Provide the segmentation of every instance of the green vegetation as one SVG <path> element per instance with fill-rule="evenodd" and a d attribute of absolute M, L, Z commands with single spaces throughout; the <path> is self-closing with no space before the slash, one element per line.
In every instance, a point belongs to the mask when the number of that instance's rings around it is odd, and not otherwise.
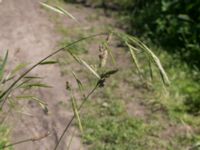
<path fill-rule="evenodd" d="M 9 131 L 8 127 L 2 126 L 1 124 L 0 129 L 0 149 L 3 150 L 2 147 L 3 146 L 9 144 Z M 8 150 L 8 149 L 9 148 L 5 149 Z"/>
<path fill-rule="evenodd" d="M 59 24 L 57 28 L 59 33 L 63 36 L 62 40 L 58 43 L 60 46 L 65 46 L 65 45 L 70 43 L 76 39 L 78 38 L 82 38 L 85 37 L 86 34 L 85 33 L 80 31 L 80 29 L 76 29 L 75 27 L 75 29 L 71 28 L 70 30 L 60 25 Z M 85 44 L 86 46 L 85 41 L 82 42 L 77 44 L 69 48 L 69 49 L 72 53 L 77 54 L 87 53 L 87 47 L 86 49 Z M 79 33 L 75 35 L 73 33 Z M 71 35 L 73 36 L 68 36 Z"/>
<path fill-rule="evenodd" d="M 149 143 L 145 143 L 145 139 L 151 131 L 149 131 L 151 127 L 144 123 L 142 120 L 128 116 L 124 107 L 123 100 L 111 99 L 103 99 L 107 101 L 101 102 L 100 103 L 100 99 L 98 102 L 92 102 L 87 105 L 89 109 L 86 114 L 83 114 L 82 123 L 83 121 L 83 126 L 85 127 L 84 142 L 89 145 L 89 149 L 105 150 L 109 150 L 113 149 L 118 150 L 133 149 L 143 149 L 143 148 L 148 146 Z M 103 100 L 102 98 L 101 101 Z"/>
<path fill-rule="evenodd" d="M 112 89 L 109 89 L 109 93 L 103 93 L 100 97 L 96 96 L 87 105 L 87 110 L 82 117 L 85 133 L 84 139 L 91 149 L 128 149 L 125 145 L 134 144 L 129 139 L 135 139 L 135 149 L 147 149 L 142 143 L 144 137 L 148 137 L 149 144 L 145 145 L 152 148 L 149 149 L 188 149 L 192 147 L 197 150 L 200 141 L 199 132 L 200 121 L 199 117 L 200 111 L 200 97 L 199 58 L 200 54 L 199 47 L 199 14 L 199 2 L 195 1 L 173 1 L 163 0 L 145 1 L 139 0 L 134 2 L 131 0 L 117 1 L 104 1 L 86 1 L 93 6 L 95 5 L 104 7 L 107 10 L 117 9 L 121 18 L 121 25 L 128 22 L 128 33 L 139 36 L 155 50 L 170 78 L 171 83 L 169 87 L 164 87 L 159 81 L 158 75 L 154 74 L 152 79 L 145 76 L 144 77 L 147 82 L 147 88 L 140 81 L 132 81 L 134 77 L 126 70 L 122 75 L 125 79 L 123 82 L 129 81 L 129 86 L 139 87 L 143 95 L 140 101 L 145 104 L 145 109 L 149 110 L 151 115 L 144 115 L 149 119 L 142 119 L 136 116 L 130 117 L 126 112 L 127 101 L 131 96 L 127 97 L 123 97 L 123 93 L 118 94 L 121 88 L 115 91 L 115 87 L 111 85 Z M 133 121 L 137 125 L 141 127 L 136 130 L 137 134 L 128 135 L 126 140 L 122 135 L 127 133 L 123 126 L 134 132 L 134 130 L 129 123 Z M 140 65 L 141 70 L 144 74 L 149 75 L 149 68 L 143 58 L 139 57 L 138 61 L 142 63 Z M 123 122 L 121 127 L 119 122 L 122 118 L 126 118 L 129 122 Z M 121 79 L 119 76 L 110 82 L 115 83 Z M 153 137 L 150 131 L 152 126 L 160 130 L 153 130 Z M 138 142 L 137 135 L 143 135 Z M 152 147 L 151 144 L 161 146 L 159 147 Z M 151 67 L 153 73 L 157 69 Z M 131 89 L 126 91 L 125 93 L 131 93 Z M 153 126 L 148 122 L 154 122 Z M 131 73 L 136 72 L 135 68 Z M 131 95 L 136 98 L 138 95 Z M 153 84 L 148 82 L 152 80 Z M 169 133 L 165 133 L 166 129 Z M 114 129 L 108 127 L 112 126 Z M 154 140 L 156 136 L 158 139 Z M 111 111 L 117 112 L 116 114 Z"/>
<path fill-rule="evenodd" d="M 0 126 L 0 149 L 3 149 L 1 148 L 4 144 L 5 145 L 9 143 L 9 128 L 6 126 L 2 124 Z M 2 86 L 3 77 L 5 70 L 5 66 L 7 61 L 8 53 L 7 53 L 3 59 L 0 59 L 0 94 L 3 89 L 2 88 Z M 0 121 L 3 122 L 5 116 L 0 115 Z M 2 113 L 1 110 L 0 113 Z"/>
<path fill-rule="evenodd" d="M 137 7 L 136 12 L 131 16 L 134 18 L 131 22 L 141 33 L 151 38 L 154 43 L 160 44 L 169 52 L 175 53 L 179 54 L 181 58 L 191 65 L 194 66 L 194 65 L 199 66 L 200 47 L 199 43 L 200 35 L 199 37 L 200 29 L 200 18 L 198 14 L 200 13 L 199 9 L 200 5 L 200 1 L 195 1 L 173 0 L 154 0 L 152 1 L 139 1 L 135 7 Z"/>
<path fill-rule="evenodd" d="M 195 84 L 191 76 L 193 75 L 186 73 L 191 70 L 187 65 L 183 66 L 181 61 L 177 61 L 173 68 L 168 62 L 174 61 L 169 54 L 161 52 L 163 53 L 157 54 L 161 59 L 171 79 L 171 85 L 165 89 L 162 82 L 160 82 L 159 74 L 155 74 L 156 68 L 152 67 L 153 77 L 152 79 L 149 76 L 149 68 L 144 60 L 144 57 L 139 56 L 141 72 L 146 75 L 144 77 L 146 81 L 139 80 L 136 74 L 137 70 L 131 65 L 131 59 L 124 65 L 116 75 L 107 81 L 105 88 L 95 94 L 87 103 L 84 108 L 85 108 L 81 114 L 81 119 L 83 127 L 83 142 L 88 145 L 88 149 L 97 149 L 101 150 L 106 149 L 115 149 L 124 150 L 132 148 L 138 149 L 183 149 L 194 146 L 199 143 L 199 137 L 198 133 L 200 122 L 199 117 L 189 113 L 193 108 L 185 103 L 189 95 L 183 91 L 190 83 Z M 88 82 L 84 82 L 84 88 L 87 90 L 94 85 L 93 76 L 87 74 L 77 69 L 79 76 L 81 76 Z M 131 115 L 131 111 L 135 112 L 134 107 L 127 111 L 127 106 L 131 104 L 138 105 L 142 104 L 144 116 Z M 61 68 L 66 69 L 64 66 L 71 64 L 71 62 L 68 55 L 64 55 L 60 62 Z M 84 53 L 78 53 L 82 57 L 87 58 L 87 62 L 91 64 L 95 64 L 95 58 L 87 57 L 89 55 Z M 115 58 L 128 54 L 122 49 L 116 49 L 116 51 L 123 51 L 117 54 L 113 54 Z M 64 71 L 64 74 L 70 74 L 70 67 L 69 69 Z M 85 42 L 85 47 L 89 46 Z M 116 64 L 120 67 L 120 62 Z M 153 79 L 153 84 L 149 81 Z M 184 81 L 184 85 L 179 83 Z M 135 100 L 139 98 L 139 103 Z M 199 83 L 195 83 L 197 87 Z"/>
<path fill-rule="evenodd" d="M 166 90 L 168 90 L 170 94 L 170 98 L 161 98 L 160 103 L 164 102 L 171 103 L 168 107 L 169 109 L 177 111 L 184 114 L 189 114 L 192 116 L 199 116 L 200 111 L 200 107 L 199 102 L 200 96 L 198 91 L 200 90 L 198 79 L 199 74 L 198 70 L 191 69 L 187 64 L 177 59 L 175 61 L 173 57 L 171 57 L 168 53 L 159 51 L 161 55 L 159 55 L 161 59 L 165 69 L 167 70 L 168 74 L 171 78 L 171 86 Z M 155 91 L 159 91 L 159 86 L 155 85 L 154 87 Z M 173 63 L 173 64 L 170 63 L 174 62 Z"/>
<path fill-rule="evenodd" d="M 58 24 L 58 30 L 64 37 L 59 44 L 63 47 L 55 53 L 66 50 L 64 54 L 58 60 L 64 74 L 73 74 L 75 80 L 79 85 L 70 87 L 68 84 L 66 89 L 70 91 L 74 116 L 71 121 L 75 118 L 82 135 L 84 144 L 90 149 L 101 150 L 126 150 L 133 149 L 137 150 L 152 149 L 164 149 L 168 150 L 179 149 L 187 149 L 198 150 L 200 139 L 200 120 L 199 116 L 200 112 L 200 101 L 199 70 L 197 68 L 199 52 L 198 34 L 199 30 L 199 17 L 190 15 L 199 12 L 195 8 L 199 3 L 187 3 L 184 1 L 179 1 L 155 0 L 151 2 L 137 1 L 126 0 L 122 1 L 116 0 L 111 3 L 104 1 L 97 1 L 107 9 L 112 8 L 121 10 L 123 17 L 128 18 L 131 27 L 132 23 L 136 29 L 129 28 L 129 33 L 138 32 L 142 39 L 146 39 L 146 42 L 154 48 L 170 78 L 171 84 L 165 87 L 165 83 L 169 83 L 168 78 L 159 60 L 154 53 L 139 40 L 132 36 L 111 32 L 118 44 L 111 42 L 107 34 L 106 40 L 92 40 L 92 42 L 84 42 L 70 46 L 67 50 L 64 46 L 69 45 L 76 39 L 83 38 L 87 34 L 80 30 L 75 28 L 68 30 Z M 5 128 L 0 129 L 0 137 L 5 137 L 2 144 L 4 147 L 7 141 L 8 130 Z M 91 97 L 85 95 L 95 84 L 100 89 Z M 9 92 L 2 87 L 1 94 L 0 100 Z M 35 83 L 26 83 L 27 87 L 46 85 Z M 68 13 L 57 7 L 58 12 L 73 17 Z M 21 78 L 17 78 L 16 84 L 25 78 L 26 74 L 22 74 Z M 99 49 L 94 49 L 93 44 L 101 42 Z M 0 70 L 0 77 L 1 77 L 5 63 L 2 63 Z M 78 72 L 83 82 L 76 76 L 74 72 Z M 34 67 L 46 63 L 42 60 Z M 174 56 L 167 48 L 173 48 Z M 194 60 L 188 63 L 182 61 L 188 59 Z M 86 105 L 81 112 L 80 109 L 85 102 Z M 153 46 L 155 43 L 162 46 L 157 47 Z M 100 29 L 92 29 L 89 31 L 93 32 Z M 69 64 L 71 64 L 70 68 L 65 67 Z M 114 44 L 114 48 L 108 46 Z M 87 72 L 82 71 L 83 67 Z M 179 12 L 181 8 L 184 12 Z M 31 67 L 27 73 L 33 69 Z M 16 85 L 11 85 L 11 89 Z M 117 47 L 117 44 L 123 47 Z M 6 56 L 3 62 L 6 62 Z M 76 97 L 82 97 L 78 100 Z M 6 94 L 2 94 L 4 90 Z M 92 52 L 89 48 L 92 47 Z M 133 7 L 135 11 L 132 12 Z"/>
<path fill-rule="evenodd" d="M 143 36 L 146 38 L 150 38 L 153 43 L 163 46 L 165 50 L 169 52 L 178 54 L 181 58 L 183 60 L 193 66 L 199 66 L 200 47 L 199 42 L 200 36 L 200 20 L 199 13 L 200 1 L 175 0 L 154 0 L 150 1 L 136 0 L 115 0 L 111 1 L 107 0 L 96 0 L 92 1 L 88 0 L 83 1 L 91 6 L 95 4 L 102 7 L 107 10 L 114 8 L 119 12 L 122 18 L 121 25 L 124 26 L 124 22 L 127 22 L 131 25 L 127 26 L 129 33 L 135 35 L 139 36 Z M 72 2 L 77 1 L 75 0 L 71 0 Z"/>

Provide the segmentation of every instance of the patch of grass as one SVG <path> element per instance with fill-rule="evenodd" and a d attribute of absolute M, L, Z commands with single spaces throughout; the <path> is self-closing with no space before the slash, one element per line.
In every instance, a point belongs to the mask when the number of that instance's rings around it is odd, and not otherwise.
<path fill-rule="evenodd" d="M 84 131 L 84 142 L 89 145 L 89 149 L 106 150 L 116 149 L 122 150 L 134 148 L 141 149 L 144 141 L 143 141 L 147 135 L 149 131 L 149 129 L 145 123 L 142 120 L 135 118 L 130 117 L 126 112 L 125 107 L 124 101 L 119 99 L 108 99 L 104 98 L 106 99 L 99 99 L 98 103 L 94 100 L 91 100 L 91 102 L 87 104 L 87 112 L 85 112 L 82 116 L 82 120 Z"/>
<path fill-rule="evenodd" d="M 162 62 L 169 75 L 171 80 L 171 84 L 167 89 L 168 93 L 162 94 L 166 96 L 158 98 L 163 105 L 167 106 L 167 109 L 177 112 L 182 112 L 187 113 L 193 115 L 198 115 L 200 110 L 199 111 L 200 105 L 198 104 L 199 102 L 198 91 L 200 90 L 199 83 L 199 72 L 194 70 L 192 70 L 185 64 L 177 59 L 176 59 L 170 55 L 164 52 L 163 52 L 159 54 Z M 156 91 L 155 95 L 161 96 L 163 95 L 159 94 L 163 88 L 159 88 L 163 85 L 157 83 L 156 81 L 153 87 L 154 91 Z M 158 78 L 156 77 L 156 75 L 154 79 Z"/>
<path fill-rule="evenodd" d="M 9 140 L 9 128 L 7 126 L 0 124 L 0 150 L 2 149 L 1 147 L 6 144 L 8 144 Z M 7 55 L 6 57 L 5 55 L 3 60 L 0 56 L 0 95 L 3 90 L 4 90 L 2 80 L 3 82 L 3 76 L 5 72 L 5 68 L 7 61 Z M 3 118 L 2 117 L 2 110 L 0 110 L 0 120 L 1 122 Z"/>
<path fill-rule="evenodd" d="M 10 132 L 8 127 L 0 125 L 0 150 L 3 150 L 1 147 L 5 145 L 9 144 L 9 132 Z M 8 149 L 3 149 L 5 150 L 9 150 L 12 148 L 6 148 Z"/>
<path fill-rule="evenodd" d="M 59 43 L 59 44 L 61 47 L 66 45 L 70 43 L 74 40 L 80 38 L 85 37 L 85 36 L 84 32 L 80 32 L 79 29 L 74 28 L 74 29 L 72 28 L 68 29 L 67 27 L 60 25 L 58 25 L 57 29 L 60 34 L 62 35 L 62 39 Z M 72 53 L 76 54 L 80 54 L 87 53 L 88 50 L 87 50 L 85 42 L 80 42 L 82 43 L 79 43 L 69 48 Z"/>
<path fill-rule="evenodd" d="M 169 76 L 171 81 L 171 85 L 165 89 L 159 82 L 156 82 L 158 78 L 155 74 L 154 79 L 153 77 L 154 84 L 151 85 L 151 89 L 154 91 L 148 92 L 145 96 L 147 100 L 146 102 L 150 105 L 153 110 L 155 114 L 160 113 L 168 118 L 164 122 L 169 126 L 166 128 L 170 128 L 170 126 L 177 126 L 176 130 L 181 129 L 180 133 L 174 132 L 173 136 L 171 137 L 173 148 L 177 148 L 177 145 L 182 145 L 183 148 L 187 147 L 191 147 L 196 144 L 200 142 L 199 136 L 200 128 L 200 120 L 199 115 L 200 107 L 199 103 L 200 101 L 199 92 L 200 90 L 198 77 L 200 72 L 191 69 L 188 65 L 175 58 L 176 56 L 169 55 L 168 53 L 158 50 L 157 49 L 157 53 L 165 69 Z"/>

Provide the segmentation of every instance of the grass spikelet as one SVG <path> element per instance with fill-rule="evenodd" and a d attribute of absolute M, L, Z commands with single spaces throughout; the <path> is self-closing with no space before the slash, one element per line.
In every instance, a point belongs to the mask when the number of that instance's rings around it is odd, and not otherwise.
<path fill-rule="evenodd" d="M 104 44 L 105 48 L 108 52 L 109 56 L 110 55 L 113 65 L 117 64 L 116 63 L 115 59 L 112 53 L 112 50 L 109 46 L 108 42 L 105 42 Z"/>
<path fill-rule="evenodd" d="M 108 55 L 108 52 L 103 44 L 99 46 L 99 50 L 100 52 L 99 56 L 100 62 L 99 66 L 100 68 L 105 66 L 106 64 L 107 59 Z"/>

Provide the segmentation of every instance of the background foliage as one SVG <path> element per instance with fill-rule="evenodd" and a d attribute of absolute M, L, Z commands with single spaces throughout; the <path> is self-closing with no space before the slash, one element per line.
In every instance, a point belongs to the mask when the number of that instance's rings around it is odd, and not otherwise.
<path fill-rule="evenodd" d="M 200 6 L 200 1 L 180 0 L 155 0 L 147 1 L 139 0 L 136 5 L 135 12 L 131 14 L 130 18 L 131 24 L 133 24 L 140 30 L 140 34 L 145 34 L 152 39 L 152 41 L 165 47 L 170 52 L 179 54 L 183 60 L 185 60 L 192 66 L 196 65 L 196 66 L 200 64 L 199 55 L 200 57 L 200 47 L 199 43 L 200 39 L 200 9 L 198 9 Z"/>
<path fill-rule="evenodd" d="M 131 0 L 77 0 L 64 0 L 70 2 L 81 2 L 89 6 L 99 7 L 103 7 L 107 10 L 108 9 L 116 10 L 122 14 L 123 18 L 121 25 L 127 25 L 127 22 L 129 22 L 128 30 L 130 34 L 144 36 L 150 38 L 152 42 L 162 46 L 169 52 L 178 54 L 181 58 L 192 66 L 198 67 L 200 64 L 199 55 L 200 57 L 200 44 L 199 46 L 200 36 L 200 1 L 196 0 L 190 1 L 192 0 Z"/>

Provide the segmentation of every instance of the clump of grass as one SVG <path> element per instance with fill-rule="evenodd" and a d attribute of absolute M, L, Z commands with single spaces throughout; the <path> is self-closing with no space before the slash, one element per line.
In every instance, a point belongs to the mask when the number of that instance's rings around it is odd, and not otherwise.
<path fill-rule="evenodd" d="M 198 113 L 199 109 L 199 105 L 198 104 L 199 100 L 196 94 L 199 88 L 199 83 L 196 77 L 197 73 L 196 71 L 192 71 L 189 66 L 178 60 L 173 57 L 167 53 L 162 51 L 162 54 L 159 49 L 156 51 L 171 80 L 171 85 L 167 89 L 163 89 L 163 85 L 159 83 L 157 75 L 153 79 L 155 83 L 150 86 L 151 92 L 146 92 L 145 96 L 147 100 L 146 102 L 152 109 L 153 112 L 157 117 L 159 113 L 161 116 L 159 117 L 165 117 L 164 121 L 162 121 L 167 127 L 164 128 L 170 128 L 170 126 L 175 126 L 175 128 L 183 128 L 182 133 L 178 133 L 174 132 L 171 138 L 172 143 L 171 147 L 174 148 L 180 146 L 180 148 L 188 147 L 192 147 L 199 143 L 199 137 L 198 133 L 199 129 L 199 124 L 200 122 Z M 144 66 L 144 72 L 148 72 L 148 68 Z M 184 139 L 184 142 L 181 141 Z M 193 102 L 196 101 L 196 103 Z"/>
<path fill-rule="evenodd" d="M 65 46 L 65 45 L 70 43 L 74 40 L 78 38 L 82 38 L 86 36 L 87 35 L 83 32 L 79 32 L 81 31 L 78 29 L 70 29 L 70 31 L 67 27 L 60 25 L 58 25 L 58 31 L 63 37 L 61 41 L 60 40 L 59 44 L 61 47 Z M 70 51 L 75 54 L 83 54 L 88 52 L 88 47 L 86 46 L 86 42 L 84 41 L 80 42 L 82 43 L 78 43 L 69 48 Z"/>
<path fill-rule="evenodd" d="M 100 150 L 107 149 L 128 149 L 132 148 L 137 149 L 144 147 L 142 143 L 140 143 L 142 140 L 146 135 L 145 126 L 143 122 L 139 120 L 132 118 L 123 116 L 123 118 L 106 116 L 108 117 L 97 119 L 96 121 L 96 116 L 87 116 L 86 118 L 84 117 L 83 125 L 87 127 L 87 130 L 85 131 L 84 140 L 85 143 L 89 144 L 90 149 L 96 149 Z"/>
<path fill-rule="evenodd" d="M 163 145 L 155 146 L 159 144 L 159 139 L 155 139 L 151 136 L 159 130 L 158 126 L 152 125 L 147 123 L 142 119 L 137 117 L 133 117 L 128 114 L 126 108 L 126 100 L 122 99 L 122 95 L 116 93 L 118 87 L 114 85 L 113 86 L 109 86 L 105 87 L 103 92 L 98 92 L 97 96 L 88 101 L 85 108 L 86 108 L 81 115 L 82 119 L 82 124 L 85 132 L 83 137 L 84 143 L 88 145 L 89 149 L 96 149 L 100 150 L 107 149 L 120 149 L 124 150 L 133 148 L 138 150 L 147 148 L 156 149 L 157 147 L 161 147 Z M 112 81 L 118 79 L 111 79 Z"/>
<path fill-rule="evenodd" d="M 0 125 L 0 149 L 3 150 L 10 150 L 11 148 L 2 149 L 4 148 L 1 148 L 5 145 L 9 144 L 9 139 L 10 133 L 9 135 L 10 132 L 8 127 L 6 126 Z"/>

